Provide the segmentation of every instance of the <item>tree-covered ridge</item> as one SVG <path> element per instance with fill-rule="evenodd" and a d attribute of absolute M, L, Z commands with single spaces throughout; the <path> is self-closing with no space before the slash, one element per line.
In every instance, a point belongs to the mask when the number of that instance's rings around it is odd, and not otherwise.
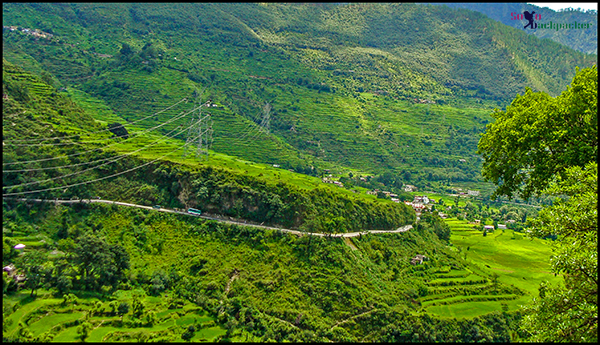
<path fill-rule="evenodd" d="M 525 32 L 534 35 L 539 38 L 547 38 L 581 52 L 597 55 L 597 11 L 582 11 L 574 8 L 557 12 L 547 8 L 525 3 L 430 3 L 433 5 L 444 5 L 454 8 L 463 8 L 482 13 L 506 25 L 522 30 L 528 21 L 516 19 L 516 15 L 521 14 L 525 11 L 534 12 L 541 16 L 541 20 L 537 20 L 538 23 L 573 24 L 591 24 L 591 28 L 583 29 L 553 30 L 528 28 Z"/>

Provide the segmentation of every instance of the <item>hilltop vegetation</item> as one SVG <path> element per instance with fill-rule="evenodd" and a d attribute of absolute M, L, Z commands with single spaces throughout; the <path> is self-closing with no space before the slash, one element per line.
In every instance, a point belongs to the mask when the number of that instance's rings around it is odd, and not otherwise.
<path fill-rule="evenodd" d="M 42 38 L 18 31 L 4 30 L 4 57 L 33 71 L 44 71 L 55 85 L 79 94 L 75 101 L 110 108 L 128 124 L 198 90 L 204 100 L 208 98 L 220 106 L 210 109 L 215 125 L 213 150 L 253 161 L 272 164 L 306 174 L 322 168 L 342 173 L 352 170 L 363 175 L 389 172 L 406 182 L 423 188 L 443 190 L 447 184 L 466 183 L 486 189 L 479 173 L 481 161 L 475 156 L 478 135 L 490 120 L 490 109 L 503 106 L 526 86 L 555 95 L 566 87 L 576 66 L 590 66 L 597 57 L 575 52 L 561 45 L 541 40 L 472 12 L 441 7 L 406 4 L 187 4 L 11 4 L 3 6 L 3 24 L 41 30 L 54 36 Z M 266 102 L 272 107 L 267 131 L 263 109 Z M 142 122 L 145 127 L 157 124 L 164 116 Z M 164 126 L 164 131 L 172 130 L 174 125 Z"/>

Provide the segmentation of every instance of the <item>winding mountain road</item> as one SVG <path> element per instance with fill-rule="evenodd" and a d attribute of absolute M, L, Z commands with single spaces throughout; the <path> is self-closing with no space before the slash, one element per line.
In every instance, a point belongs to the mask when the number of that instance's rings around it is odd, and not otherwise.
<path fill-rule="evenodd" d="M 163 208 L 157 208 L 141 205 L 115 201 L 110 200 L 96 199 L 61 200 L 14 198 L 5 198 L 19 201 L 28 202 L 46 202 L 58 204 L 92 203 L 101 203 L 119 205 L 123 206 L 134 207 L 162 212 L 178 214 L 210 220 L 213 220 L 225 223 L 269 229 L 290 233 L 300 236 L 307 235 L 311 235 L 325 237 L 356 237 L 367 234 L 404 232 L 411 229 L 413 225 L 406 225 L 393 230 L 368 230 L 356 232 L 344 233 L 334 233 L 330 234 L 305 232 L 290 229 L 274 227 L 237 221 L 223 219 L 218 217 L 213 217 L 205 215 L 195 215 L 187 212 Z"/>

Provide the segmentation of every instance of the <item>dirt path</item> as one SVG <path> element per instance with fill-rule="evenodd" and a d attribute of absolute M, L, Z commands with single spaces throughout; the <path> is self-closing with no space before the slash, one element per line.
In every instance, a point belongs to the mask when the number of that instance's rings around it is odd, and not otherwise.
<path fill-rule="evenodd" d="M 239 277 L 239 271 L 236 269 L 235 268 L 230 279 L 227 283 L 226 288 L 224 294 L 226 296 L 228 295 L 232 281 Z"/>
<path fill-rule="evenodd" d="M 357 315 L 355 315 L 344 320 L 338 322 L 334 325 L 332 326 L 330 330 L 331 330 L 336 327 L 353 319 L 360 317 L 377 310 L 376 308 L 370 310 Z"/>

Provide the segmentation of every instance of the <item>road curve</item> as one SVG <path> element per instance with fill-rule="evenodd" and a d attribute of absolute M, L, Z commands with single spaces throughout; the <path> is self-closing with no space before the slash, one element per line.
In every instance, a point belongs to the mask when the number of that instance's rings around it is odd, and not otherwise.
<path fill-rule="evenodd" d="M 248 226 L 274 230 L 294 234 L 300 236 L 307 235 L 311 235 L 323 237 L 356 237 L 367 234 L 386 233 L 393 233 L 404 232 L 412 229 L 412 225 L 406 225 L 393 230 L 366 230 L 358 232 L 342 233 L 334 233 L 330 234 L 305 232 L 290 229 L 273 227 L 269 226 L 246 223 L 206 216 L 207 215 L 195 215 L 185 212 L 168 209 L 162 207 L 157 209 L 153 207 L 116 201 L 99 199 L 60 200 L 15 198 L 5 198 L 19 201 L 30 202 L 46 202 L 58 204 L 91 203 L 102 203 L 119 205 L 123 206 L 134 207 L 162 212 L 179 214 L 194 217 L 217 221 L 230 224 Z"/>

